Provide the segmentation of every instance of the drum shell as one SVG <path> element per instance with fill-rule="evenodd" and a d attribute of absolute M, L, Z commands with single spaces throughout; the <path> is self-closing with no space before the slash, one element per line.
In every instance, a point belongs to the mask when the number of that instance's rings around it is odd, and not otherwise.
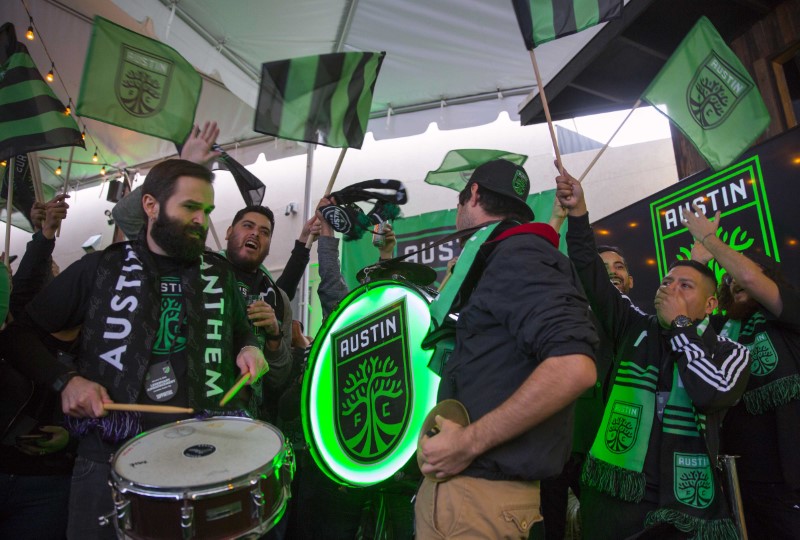
<path fill-rule="evenodd" d="M 224 483 L 186 488 L 163 488 L 139 485 L 134 481 L 124 478 L 112 466 L 111 483 L 116 510 L 115 525 L 119 537 L 140 540 L 159 540 L 185 537 L 181 522 L 186 509 L 191 509 L 191 538 L 213 540 L 225 538 L 235 538 L 248 533 L 264 533 L 280 519 L 289 497 L 289 488 L 295 468 L 291 450 L 276 427 L 268 426 L 279 436 L 282 450 L 268 463 L 262 467 Z M 256 494 L 261 494 L 262 510 L 256 503 Z"/>

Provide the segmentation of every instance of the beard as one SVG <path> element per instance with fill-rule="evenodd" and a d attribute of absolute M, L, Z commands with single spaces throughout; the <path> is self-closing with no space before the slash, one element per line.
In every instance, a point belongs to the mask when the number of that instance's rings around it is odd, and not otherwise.
<path fill-rule="evenodd" d="M 170 256 L 182 262 L 187 263 L 196 261 L 204 251 L 207 232 L 202 226 L 193 224 L 185 225 L 161 212 L 153 224 L 150 233 L 154 241 Z M 198 237 L 193 233 L 199 233 Z"/>
<path fill-rule="evenodd" d="M 758 302 L 752 298 L 748 298 L 745 302 L 732 302 L 729 306 L 726 313 L 729 319 L 740 321 L 745 321 L 757 311 L 759 306 Z"/>

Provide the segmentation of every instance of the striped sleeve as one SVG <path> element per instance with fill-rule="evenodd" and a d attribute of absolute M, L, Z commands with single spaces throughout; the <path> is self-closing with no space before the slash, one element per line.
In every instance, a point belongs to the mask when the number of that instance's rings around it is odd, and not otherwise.
<path fill-rule="evenodd" d="M 719 391 L 726 392 L 731 390 L 747 367 L 749 362 L 749 352 L 745 347 L 724 337 L 717 336 L 718 343 L 730 343 L 733 347 L 721 347 L 716 350 L 718 356 L 725 350 L 722 358 L 709 357 L 706 351 L 697 343 L 690 341 L 685 334 L 681 333 L 672 337 L 670 341 L 673 352 L 685 355 L 687 360 L 687 368 L 712 387 Z"/>

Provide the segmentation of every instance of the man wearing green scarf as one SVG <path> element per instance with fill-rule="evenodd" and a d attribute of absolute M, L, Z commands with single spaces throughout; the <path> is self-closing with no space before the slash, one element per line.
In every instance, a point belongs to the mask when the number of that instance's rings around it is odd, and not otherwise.
<path fill-rule="evenodd" d="M 727 414 L 723 436 L 723 449 L 726 453 L 739 456 L 737 463 L 747 529 L 751 538 L 790 539 L 800 534 L 800 393 L 800 294 L 782 279 L 774 261 L 755 253 L 750 258 L 728 246 L 718 235 L 719 215 L 711 222 L 695 207 L 695 213 L 685 212 L 683 221 L 694 237 L 728 274 L 722 284 L 730 291 L 731 302 L 725 306 L 727 319 L 720 333 L 745 345 L 750 351 L 752 359 L 749 382 L 742 400 Z"/>
<path fill-rule="evenodd" d="M 558 200 L 568 211 L 567 247 L 592 307 L 603 329 L 615 343 L 615 375 L 602 421 L 582 472 L 581 516 L 585 539 L 617 539 L 642 536 L 657 538 L 736 539 L 737 534 L 720 487 L 715 468 L 721 415 L 739 399 L 747 382 L 749 355 L 745 347 L 719 336 L 708 326 L 709 316 L 717 306 L 715 277 L 707 267 L 694 261 L 675 261 L 654 296 L 655 316 L 647 315 L 627 302 L 609 281 L 602 261 L 597 254 L 582 187 L 574 178 L 566 174 L 556 177 Z"/>

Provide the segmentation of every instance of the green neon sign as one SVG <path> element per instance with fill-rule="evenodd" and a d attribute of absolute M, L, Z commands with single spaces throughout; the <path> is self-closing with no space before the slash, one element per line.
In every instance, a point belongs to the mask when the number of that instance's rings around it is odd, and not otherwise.
<path fill-rule="evenodd" d="M 303 386 L 302 411 L 304 431 L 317 464 L 334 481 L 355 486 L 369 486 L 387 479 L 404 466 L 415 453 L 417 437 L 427 412 L 435 405 L 439 378 L 428 366 L 432 352 L 419 347 L 430 326 L 429 300 L 415 289 L 395 282 L 381 281 L 361 287 L 349 294 L 329 317 L 317 335 L 309 355 L 309 364 Z"/>
<path fill-rule="evenodd" d="M 683 212 L 692 211 L 692 203 L 697 204 L 710 218 L 719 210 L 724 219 L 717 235 L 733 249 L 739 251 L 757 249 L 780 262 L 776 237 L 771 218 L 759 157 L 755 155 L 722 171 L 697 181 L 662 198 L 649 203 L 659 274 L 661 278 L 666 274 L 669 264 L 677 258 L 688 259 L 693 240 L 689 232 L 682 223 Z M 724 270 L 713 262 L 718 279 Z"/>

